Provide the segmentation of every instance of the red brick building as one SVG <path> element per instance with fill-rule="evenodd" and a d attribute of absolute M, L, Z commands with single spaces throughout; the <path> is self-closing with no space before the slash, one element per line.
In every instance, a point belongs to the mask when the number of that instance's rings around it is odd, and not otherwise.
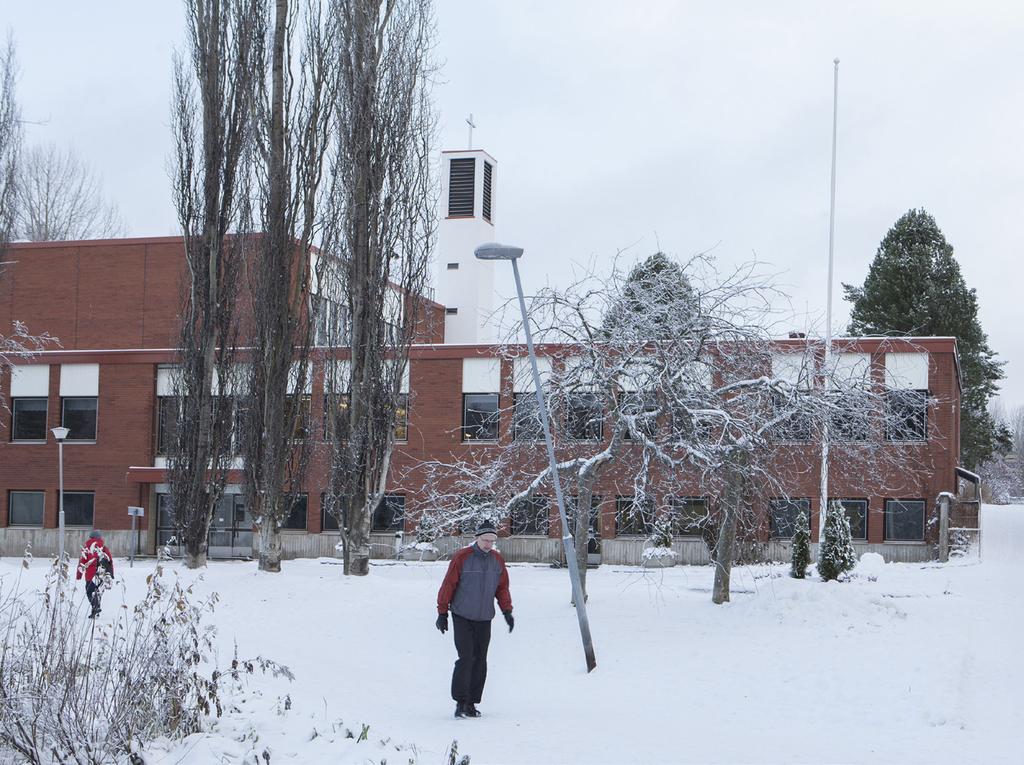
<path fill-rule="evenodd" d="M 182 253 L 180 238 L 13 244 L 6 255 L 11 264 L 0 282 L 0 325 L 9 326 L 14 319 L 59 338 L 60 345 L 18 365 L 15 375 L 0 382 L 0 393 L 9 410 L 0 415 L 0 553 L 19 556 L 29 541 L 38 554 L 54 550 L 58 507 L 58 454 L 50 429 L 62 424 L 72 429 L 64 448 L 65 506 L 72 550 L 92 526 L 105 530 L 120 554 L 129 549 L 129 506 L 143 506 L 142 551 L 151 551 L 173 533 L 173 523 L 160 512 L 166 488 L 159 415 L 169 369 L 175 360 Z M 836 353 L 862 354 L 876 383 L 885 384 L 887 370 L 899 363 L 915 389 L 924 390 L 938 403 L 928 408 L 923 438 L 889 444 L 886 448 L 915 450 L 917 469 L 896 474 L 845 474 L 837 469 L 831 477 L 830 495 L 846 499 L 859 545 L 902 560 L 930 558 L 935 534 L 927 522 L 939 492 L 955 490 L 959 448 L 959 372 L 954 338 L 916 338 L 911 340 L 837 339 Z M 422 460 L 478 455 L 507 446 L 512 438 L 513 364 L 497 358 L 497 346 L 477 343 L 445 344 L 440 328 L 431 341 L 413 346 L 409 365 L 407 423 L 392 469 L 396 477 Z M 339 536 L 321 507 L 326 449 L 318 413 L 324 412 L 323 353 L 317 357 L 309 390 L 314 445 L 304 508 L 298 506 L 285 533 L 286 556 L 331 555 Z M 616 503 L 629 494 L 629 476 L 612 471 L 600 485 L 599 550 L 605 562 L 628 563 L 638 561 L 643 538 L 622 527 Z M 559 554 L 557 511 L 549 503 L 547 520 L 516 527 L 506 521 L 502 546 L 511 559 L 554 560 Z M 215 522 L 210 542 L 215 555 L 243 555 L 251 551 L 252 536 L 238 485 L 232 485 Z M 375 533 L 379 556 L 391 554 L 395 530 L 412 533 L 417 505 L 426 495 L 422 486 L 396 481 L 387 511 L 382 513 Z M 490 397 L 501 412 L 495 439 L 463 440 L 465 396 Z M 794 459 L 803 458 L 808 466 L 789 486 L 786 502 L 796 502 L 817 516 L 818 472 L 815 445 L 794 445 Z M 681 535 L 674 544 L 688 562 L 708 559 L 700 537 Z M 768 521 L 762 535 L 772 556 L 785 553 L 784 529 Z M 714 508 L 715 500 L 695 481 L 687 495 Z M 767 518 L 778 511 L 766 497 L 756 510 Z M 562 349 L 541 347 L 540 353 L 557 357 Z M 779 350 L 807 341 L 781 340 Z M 432 303 L 430 310 L 441 317 L 445 307 Z M 460 543 L 450 538 L 441 547 Z"/>

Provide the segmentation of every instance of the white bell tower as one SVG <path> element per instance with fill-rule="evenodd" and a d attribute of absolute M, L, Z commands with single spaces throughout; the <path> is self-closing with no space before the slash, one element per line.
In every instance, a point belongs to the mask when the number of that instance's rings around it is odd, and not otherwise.
<path fill-rule="evenodd" d="M 436 256 L 436 286 L 435 299 L 446 307 L 444 343 L 490 343 L 496 341 L 496 333 L 488 319 L 494 308 L 494 262 L 477 260 L 473 251 L 479 244 L 497 239 L 495 227 L 495 199 L 496 161 L 485 151 L 478 149 L 442 152 L 442 187 Z"/>

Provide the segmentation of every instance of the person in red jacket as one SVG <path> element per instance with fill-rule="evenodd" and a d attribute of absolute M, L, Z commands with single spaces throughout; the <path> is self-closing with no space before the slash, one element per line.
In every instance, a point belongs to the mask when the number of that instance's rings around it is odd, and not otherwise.
<path fill-rule="evenodd" d="M 455 717 L 480 717 L 475 705 L 481 701 L 487 670 L 486 660 L 496 599 L 511 633 L 514 626 L 508 573 L 503 557 L 494 547 L 497 538 L 496 527 L 489 521 L 484 521 L 476 529 L 474 544 L 460 549 L 453 555 L 437 596 L 438 615 L 435 625 L 442 634 L 448 630 L 448 610 L 452 611 L 454 619 L 454 641 L 458 656 L 454 666 L 450 694 L 456 702 Z"/>
<path fill-rule="evenodd" d="M 113 563 L 113 557 L 103 541 L 101 533 L 97 530 L 93 530 L 83 547 L 76 573 L 76 581 L 85 578 L 86 595 L 92 607 L 90 618 L 94 618 L 101 612 L 101 587 L 104 575 L 112 577 L 114 572 Z"/>

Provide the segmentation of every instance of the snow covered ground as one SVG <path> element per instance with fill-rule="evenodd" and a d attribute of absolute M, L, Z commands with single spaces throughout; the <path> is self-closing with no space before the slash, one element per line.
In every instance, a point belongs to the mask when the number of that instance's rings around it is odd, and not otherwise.
<path fill-rule="evenodd" d="M 281 575 L 260 574 L 253 563 L 211 563 L 197 589 L 221 594 L 215 617 L 225 664 L 237 642 L 240 656 L 264 655 L 291 667 L 295 681 L 257 677 L 249 685 L 262 695 L 217 722 L 210 732 L 151 752 L 146 762 L 182 765 L 247 761 L 267 750 L 273 763 L 446 763 L 451 741 L 474 763 L 568 763 L 783 762 L 1020 763 L 1024 721 L 1024 663 L 1019 659 L 1024 617 L 1019 578 L 1024 567 L 1024 507 L 984 508 L 984 556 L 942 564 L 865 564 L 848 583 L 790 580 L 783 565 L 736 569 L 732 604 L 716 607 L 710 603 L 711 569 L 697 566 L 651 571 L 606 566 L 588 573 L 589 611 L 598 660 L 597 671 L 586 675 L 566 571 L 530 565 L 509 566 L 517 626 L 510 636 L 499 617 L 494 624 L 482 719 L 453 720 L 448 688 L 454 651 L 450 632 L 442 637 L 434 628 L 436 594 L 446 563 L 376 564 L 368 578 L 347 581 L 334 561 L 289 561 Z M 129 600 L 140 595 L 153 563 L 118 564 Z M 2 559 L 0 575 L 13 573 L 19 561 Z M 44 563 L 37 560 L 28 577 L 42 579 Z M 117 594 L 108 592 L 105 614 Z"/>

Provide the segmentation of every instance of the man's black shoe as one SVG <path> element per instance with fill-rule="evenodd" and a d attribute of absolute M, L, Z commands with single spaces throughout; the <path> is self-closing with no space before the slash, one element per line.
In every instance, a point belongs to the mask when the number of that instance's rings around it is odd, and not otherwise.
<path fill-rule="evenodd" d="M 464 706 L 462 702 L 457 702 L 455 711 L 453 716 L 457 719 L 463 718 L 467 716 Z"/>
<path fill-rule="evenodd" d="M 474 706 L 476 705 L 472 703 L 468 703 L 463 705 L 463 712 L 466 717 L 481 717 L 481 712 Z"/>

